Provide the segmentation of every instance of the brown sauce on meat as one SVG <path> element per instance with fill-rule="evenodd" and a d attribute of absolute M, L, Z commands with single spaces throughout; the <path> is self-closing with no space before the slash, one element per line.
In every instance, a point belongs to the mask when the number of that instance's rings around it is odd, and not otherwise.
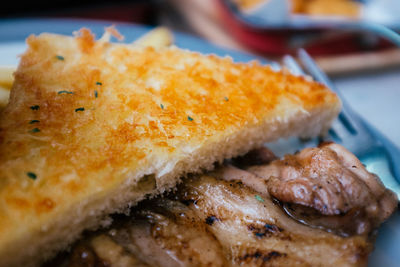
<path fill-rule="evenodd" d="M 281 206 L 285 213 L 298 222 L 313 228 L 321 229 L 343 237 L 347 237 L 359 234 L 369 233 L 374 225 L 375 225 L 363 210 L 358 209 L 354 209 L 344 214 L 334 215 L 323 215 L 318 211 L 312 208 L 296 204 L 286 203 L 280 203 Z"/>

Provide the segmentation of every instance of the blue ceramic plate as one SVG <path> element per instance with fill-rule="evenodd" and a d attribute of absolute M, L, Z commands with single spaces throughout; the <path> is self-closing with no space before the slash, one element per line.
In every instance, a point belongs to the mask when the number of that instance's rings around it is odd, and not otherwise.
<path fill-rule="evenodd" d="M 91 29 L 98 37 L 102 35 L 104 31 L 104 27 L 112 25 L 112 22 L 103 21 L 81 20 L 27 19 L 19 20 L 4 20 L 0 22 L 0 65 L 15 65 L 19 62 L 17 55 L 23 52 L 26 48 L 24 41 L 30 34 L 38 34 L 44 32 L 48 32 L 71 35 L 72 32 L 84 27 Z M 369 261 L 369 266 L 380 266 L 391 267 L 400 266 L 400 213 L 398 210 L 379 230 L 375 251 L 371 255 Z M 256 59 L 266 63 L 272 64 L 277 67 L 276 63 L 266 61 L 251 55 L 231 50 L 226 49 L 213 45 L 206 41 L 189 35 L 179 33 L 175 33 L 175 44 L 180 47 L 208 54 L 212 53 L 221 56 L 230 55 L 236 62 L 245 62 Z M 119 31 L 125 36 L 125 42 L 131 42 L 152 28 L 132 24 L 114 23 Z M 275 151 L 294 151 L 298 149 L 299 142 L 292 140 L 272 144 Z"/>

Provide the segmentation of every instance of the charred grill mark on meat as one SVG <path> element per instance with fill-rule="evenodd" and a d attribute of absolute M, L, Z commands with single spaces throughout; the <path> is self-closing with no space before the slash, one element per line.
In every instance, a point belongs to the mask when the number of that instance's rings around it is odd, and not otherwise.
<path fill-rule="evenodd" d="M 254 224 L 250 224 L 247 226 L 248 230 L 252 232 L 254 235 L 255 236 L 259 238 L 267 237 L 273 235 L 279 235 L 282 231 L 283 233 L 283 229 L 275 225 L 266 223 L 262 226 L 258 226 Z"/>

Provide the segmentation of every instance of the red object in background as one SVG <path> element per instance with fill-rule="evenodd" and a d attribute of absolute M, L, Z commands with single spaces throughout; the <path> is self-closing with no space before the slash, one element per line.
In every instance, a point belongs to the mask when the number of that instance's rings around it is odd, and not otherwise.
<path fill-rule="evenodd" d="M 116 0 L 112 1 L 108 0 L 63 0 L 48 2 L 50 1 L 37 0 L 39 1 L 29 2 L 23 4 L 16 2 L 12 2 L 0 10 L 0 18 L 16 18 L 23 17 L 38 18 L 42 17 L 51 18 L 71 18 L 90 19 L 114 21 L 129 22 L 145 24 L 153 24 L 155 21 L 155 15 L 157 12 L 157 6 L 153 3 L 157 0 Z"/>
<path fill-rule="evenodd" d="M 362 51 L 383 50 L 392 47 L 390 43 L 380 38 L 361 32 L 349 32 L 326 29 L 315 29 L 311 30 L 305 29 L 298 30 L 290 29 L 262 29 L 252 26 L 237 18 L 225 4 L 223 0 L 218 0 L 217 7 L 221 17 L 221 21 L 236 40 L 249 49 L 262 54 L 272 54 L 276 55 L 295 54 L 297 49 L 301 47 L 306 49 L 309 53 L 315 56 L 324 55 L 331 55 L 348 54 Z"/>
<path fill-rule="evenodd" d="M 70 10 L 63 11 L 59 11 L 52 14 L 53 17 L 59 17 L 80 18 L 102 20 L 117 21 L 139 23 L 146 23 L 150 22 L 154 10 L 151 5 L 144 3 L 122 3 L 118 4 L 114 4 L 95 6 L 88 8 L 83 7 Z"/>

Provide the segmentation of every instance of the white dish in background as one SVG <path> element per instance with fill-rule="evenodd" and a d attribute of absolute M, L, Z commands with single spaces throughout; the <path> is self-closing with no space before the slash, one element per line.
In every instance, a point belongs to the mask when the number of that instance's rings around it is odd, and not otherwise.
<path fill-rule="evenodd" d="M 289 0 L 274 0 L 264 1 L 247 10 L 243 10 L 238 7 L 233 0 L 222 0 L 222 2 L 238 19 L 252 27 L 266 29 L 309 29 L 328 28 L 348 26 L 352 24 L 364 24 L 377 23 L 393 29 L 400 29 L 400 1 L 396 0 L 358 0 L 361 4 L 358 17 L 349 17 L 338 15 L 323 15 L 291 14 L 291 5 Z"/>

